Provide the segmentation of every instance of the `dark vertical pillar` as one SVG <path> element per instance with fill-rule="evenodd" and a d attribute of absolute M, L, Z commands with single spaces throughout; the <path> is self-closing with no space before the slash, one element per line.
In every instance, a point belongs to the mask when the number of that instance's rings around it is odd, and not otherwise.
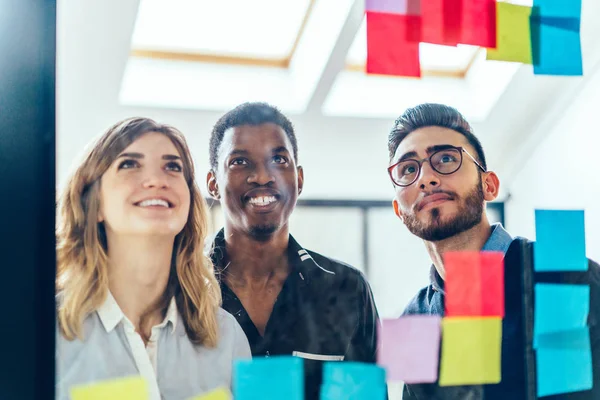
<path fill-rule="evenodd" d="M 55 361 L 55 316 L 54 293 L 55 261 L 55 76 L 56 38 L 56 0 L 0 0 L 0 341 L 2 345 L 0 368 L 0 400 L 54 399 Z"/>

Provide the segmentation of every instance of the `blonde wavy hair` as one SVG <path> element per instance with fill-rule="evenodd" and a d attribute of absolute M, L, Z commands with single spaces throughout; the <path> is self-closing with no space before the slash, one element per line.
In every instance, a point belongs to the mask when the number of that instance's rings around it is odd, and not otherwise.
<path fill-rule="evenodd" d="M 180 153 L 185 177 L 191 194 L 190 211 L 186 224 L 175 240 L 169 280 L 164 296 L 142 315 L 142 325 L 149 315 L 158 310 L 165 312 L 170 301 L 174 296 L 188 336 L 192 342 L 210 347 L 216 346 L 218 333 L 217 311 L 221 301 L 221 294 L 211 261 L 202 252 L 208 228 L 207 221 L 207 205 L 196 184 L 193 163 L 188 146 L 181 132 L 171 126 L 160 124 L 148 118 L 130 118 L 117 123 L 105 132 L 94 145 L 68 182 L 60 200 L 60 212 L 57 230 L 57 292 L 59 296 L 58 323 L 61 334 L 69 340 L 83 339 L 83 320 L 99 308 L 105 300 L 108 292 L 108 260 L 106 236 L 103 223 L 97 223 L 100 203 L 100 179 L 121 152 L 140 137 L 148 132 L 158 132 L 168 137 Z"/>

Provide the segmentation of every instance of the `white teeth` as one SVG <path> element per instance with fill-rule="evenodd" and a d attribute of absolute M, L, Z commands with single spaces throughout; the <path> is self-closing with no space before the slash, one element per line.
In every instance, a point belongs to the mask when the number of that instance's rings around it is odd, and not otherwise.
<path fill-rule="evenodd" d="M 268 205 L 278 200 L 273 196 L 262 196 L 260 197 L 254 197 L 250 198 L 249 203 L 252 204 L 263 206 Z"/>
<path fill-rule="evenodd" d="M 155 206 L 162 206 L 168 208 L 169 208 L 169 205 L 167 201 L 160 199 L 149 199 L 143 201 L 138 204 L 138 206 L 142 207 Z"/>

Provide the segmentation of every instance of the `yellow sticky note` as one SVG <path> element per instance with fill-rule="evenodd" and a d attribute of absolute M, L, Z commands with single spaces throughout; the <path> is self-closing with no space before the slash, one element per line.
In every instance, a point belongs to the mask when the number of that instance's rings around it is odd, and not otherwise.
<path fill-rule="evenodd" d="M 530 18 L 532 8 L 530 7 L 501 2 L 497 2 L 497 49 L 487 49 L 487 60 L 493 60 L 514 62 L 518 62 L 526 64 L 533 64 L 531 40 Z"/>
<path fill-rule="evenodd" d="M 218 388 L 208 393 L 194 397 L 188 400 L 231 400 L 231 394 L 229 390 L 224 388 Z"/>
<path fill-rule="evenodd" d="M 502 332 L 502 320 L 498 317 L 447 317 L 442 320 L 442 353 L 439 382 L 440 386 L 466 385 L 477 384 L 492 384 L 499 383 L 501 379 L 501 354 Z"/>
<path fill-rule="evenodd" d="M 138 376 L 118 379 L 77 386 L 73 386 L 70 390 L 71 400 L 104 400 L 108 399 L 115 400 L 149 400 L 149 393 L 146 381 L 142 378 Z"/>

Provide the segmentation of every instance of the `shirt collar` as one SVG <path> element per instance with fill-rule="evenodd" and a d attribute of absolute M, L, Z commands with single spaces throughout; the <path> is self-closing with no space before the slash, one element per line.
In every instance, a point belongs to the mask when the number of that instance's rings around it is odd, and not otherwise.
<path fill-rule="evenodd" d="M 512 236 L 506 231 L 500 223 L 496 223 L 491 226 L 492 231 L 489 238 L 483 246 L 482 251 L 494 251 L 501 252 L 505 255 L 513 240 Z M 433 264 L 430 269 L 430 281 L 434 290 L 439 292 L 444 293 L 444 282 L 443 280 Z"/>
<path fill-rule="evenodd" d="M 122 321 L 133 326 L 133 325 L 122 311 L 111 293 L 108 291 L 104 303 L 98 308 L 97 313 L 107 333 L 110 333 Z M 172 325 L 172 334 L 177 327 L 178 315 L 176 302 L 174 296 L 171 300 L 164 319 L 157 327 L 162 328 L 166 326 L 170 321 Z"/>
<path fill-rule="evenodd" d="M 310 278 L 311 272 L 316 267 L 323 272 L 330 274 L 335 275 L 335 272 L 326 269 L 317 263 L 308 251 L 301 246 L 290 233 L 288 244 L 288 256 L 292 267 L 302 281 L 306 284 Z M 226 245 L 224 237 L 224 230 L 223 228 L 215 235 L 213 240 L 208 242 L 205 251 L 212 261 L 215 269 L 215 275 L 220 282 L 222 271 L 227 266 L 223 265 L 226 252 Z"/>

